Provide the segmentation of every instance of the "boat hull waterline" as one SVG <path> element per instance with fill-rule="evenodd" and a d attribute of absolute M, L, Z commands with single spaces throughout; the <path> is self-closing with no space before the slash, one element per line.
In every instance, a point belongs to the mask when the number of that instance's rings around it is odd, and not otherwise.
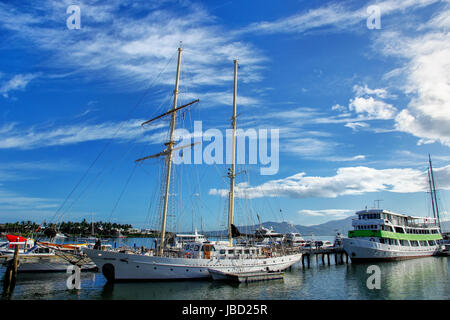
<path fill-rule="evenodd" d="M 245 259 L 228 259 L 212 258 L 208 259 L 200 258 L 183 258 L 169 257 L 151 256 L 90 249 L 83 250 L 103 273 L 109 281 L 126 280 L 173 280 L 210 278 L 209 268 L 226 272 L 236 272 L 241 271 L 243 267 L 248 272 L 277 271 L 283 271 L 301 260 L 301 253 L 276 257 Z"/>
<path fill-rule="evenodd" d="M 402 260 L 434 256 L 439 252 L 439 245 L 424 247 L 407 247 L 395 245 L 377 243 L 372 241 L 352 238 L 343 238 L 343 245 L 344 249 L 353 262 L 387 261 L 394 260 Z"/>

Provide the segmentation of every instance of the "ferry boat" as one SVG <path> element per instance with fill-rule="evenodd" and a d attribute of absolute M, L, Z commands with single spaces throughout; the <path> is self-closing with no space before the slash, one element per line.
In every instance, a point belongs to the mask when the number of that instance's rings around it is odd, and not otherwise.
<path fill-rule="evenodd" d="M 234 59 L 234 78 L 232 126 L 233 134 L 231 167 L 228 171 L 228 178 L 230 178 L 230 187 L 228 203 L 228 241 L 206 243 L 198 242 L 187 244 L 181 249 L 172 249 L 167 245 L 166 234 L 166 224 L 171 175 L 172 157 L 174 150 L 193 146 L 189 145 L 174 148 L 175 143 L 174 139 L 175 119 L 177 111 L 200 101 L 196 100 L 182 106 L 177 106 L 178 88 L 182 47 L 178 51 L 178 60 L 173 103 L 171 110 L 141 124 L 144 125 L 167 115 L 171 116 L 169 139 L 165 144 L 167 148 L 158 154 L 145 157 L 135 160 L 139 162 L 148 159 L 162 156 L 166 157 L 166 168 L 164 200 L 161 223 L 160 239 L 155 250 L 138 250 L 105 251 L 94 249 L 83 250 L 102 272 L 108 281 L 129 280 L 165 280 L 210 278 L 211 274 L 208 269 L 229 273 L 242 272 L 258 272 L 283 271 L 301 260 L 302 253 L 297 250 L 291 250 L 279 247 L 260 247 L 252 245 L 238 245 L 234 239 L 238 236 L 238 231 L 234 224 L 234 188 L 235 182 L 236 122 L 237 116 L 236 107 L 238 62 Z"/>
<path fill-rule="evenodd" d="M 348 238 L 343 238 L 343 247 L 346 252 L 353 262 L 357 262 L 387 260 L 400 260 L 438 255 L 440 251 L 441 247 L 440 243 L 443 239 L 441 232 L 438 201 L 435 184 L 431 159 L 429 154 L 429 167 L 427 171 L 428 179 L 428 184 L 430 192 L 433 217 L 419 217 L 396 213 L 387 210 L 377 209 L 364 210 L 356 212 L 358 219 L 353 219 L 352 223 L 354 230 L 348 232 Z"/>
<path fill-rule="evenodd" d="M 382 260 L 399 260 L 423 257 L 436 255 L 440 248 L 439 241 L 443 239 L 436 218 L 415 217 L 396 213 L 387 210 L 379 209 L 368 209 L 356 212 L 357 218 L 352 221 L 353 230 L 349 231 L 348 238 L 342 239 L 344 249 L 353 262 L 377 261 Z"/>

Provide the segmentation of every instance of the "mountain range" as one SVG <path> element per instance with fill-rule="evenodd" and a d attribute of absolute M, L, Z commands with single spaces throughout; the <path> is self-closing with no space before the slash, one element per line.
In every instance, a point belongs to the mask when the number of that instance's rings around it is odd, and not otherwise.
<path fill-rule="evenodd" d="M 261 224 L 264 228 L 273 228 L 274 232 L 280 233 L 299 232 L 301 235 L 308 236 L 312 234 L 316 236 L 334 236 L 338 231 L 347 236 L 348 231 L 353 229 L 351 224 L 353 217 L 349 217 L 344 219 L 338 220 L 334 220 L 321 224 L 309 226 L 298 225 L 294 225 L 290 223 L 286 222 L 271 222 L 273 221 L 264 222 Z M 238 230 L 242 233 L 246 233 L 250 234 L 255 232 L 255 230 L 261 225 L 248 225 L 250 226 L 237 226 Z M 226 231 L 213 231 L 205 232 L 209 236 L 218 236 L 226 234 Z"/>

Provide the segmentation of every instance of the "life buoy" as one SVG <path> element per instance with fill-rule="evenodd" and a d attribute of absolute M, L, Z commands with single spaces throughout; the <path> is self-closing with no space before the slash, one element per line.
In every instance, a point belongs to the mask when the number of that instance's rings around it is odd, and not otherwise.
<path fill-rule="evenodd" d="M 191 253 L 187 252 L 185 254 L 185 258 L 191 258 Z"/>

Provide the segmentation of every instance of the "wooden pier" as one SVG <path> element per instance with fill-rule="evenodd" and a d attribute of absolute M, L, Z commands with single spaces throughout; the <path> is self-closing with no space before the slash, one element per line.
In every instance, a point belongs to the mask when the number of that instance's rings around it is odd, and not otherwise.
<path fill-rule="evenodd" d="M 320 248 L 302 249 L 302 266 L 305 267 L 305 265 L 310 269 L 311 257 L 315 255 L 316 257 L 321 258 L 322 264 L 324 266 L 327 262 L 327 266 L 331 264 L 331 256 L 335 256 L 334 257 L 335 264 L 339 264 L 348 263 L 349 259 L 347 254 L 342 247 L 333 247 L 329 248 Z M 306 264 L 305 262 L 306 259 Z"/>
<path fill-rule="evenodd" d="M 14 253 L 14 254 L 12 258 L 10 257 L 6 262 L 7 267 L 6 270 L 3 281 L 3 291 L 2 296 L 6 299 L 10 299 L 16 283 L 17 273 L 18 268 L 19 264 L 19 246 L 15 244 Z"/>

